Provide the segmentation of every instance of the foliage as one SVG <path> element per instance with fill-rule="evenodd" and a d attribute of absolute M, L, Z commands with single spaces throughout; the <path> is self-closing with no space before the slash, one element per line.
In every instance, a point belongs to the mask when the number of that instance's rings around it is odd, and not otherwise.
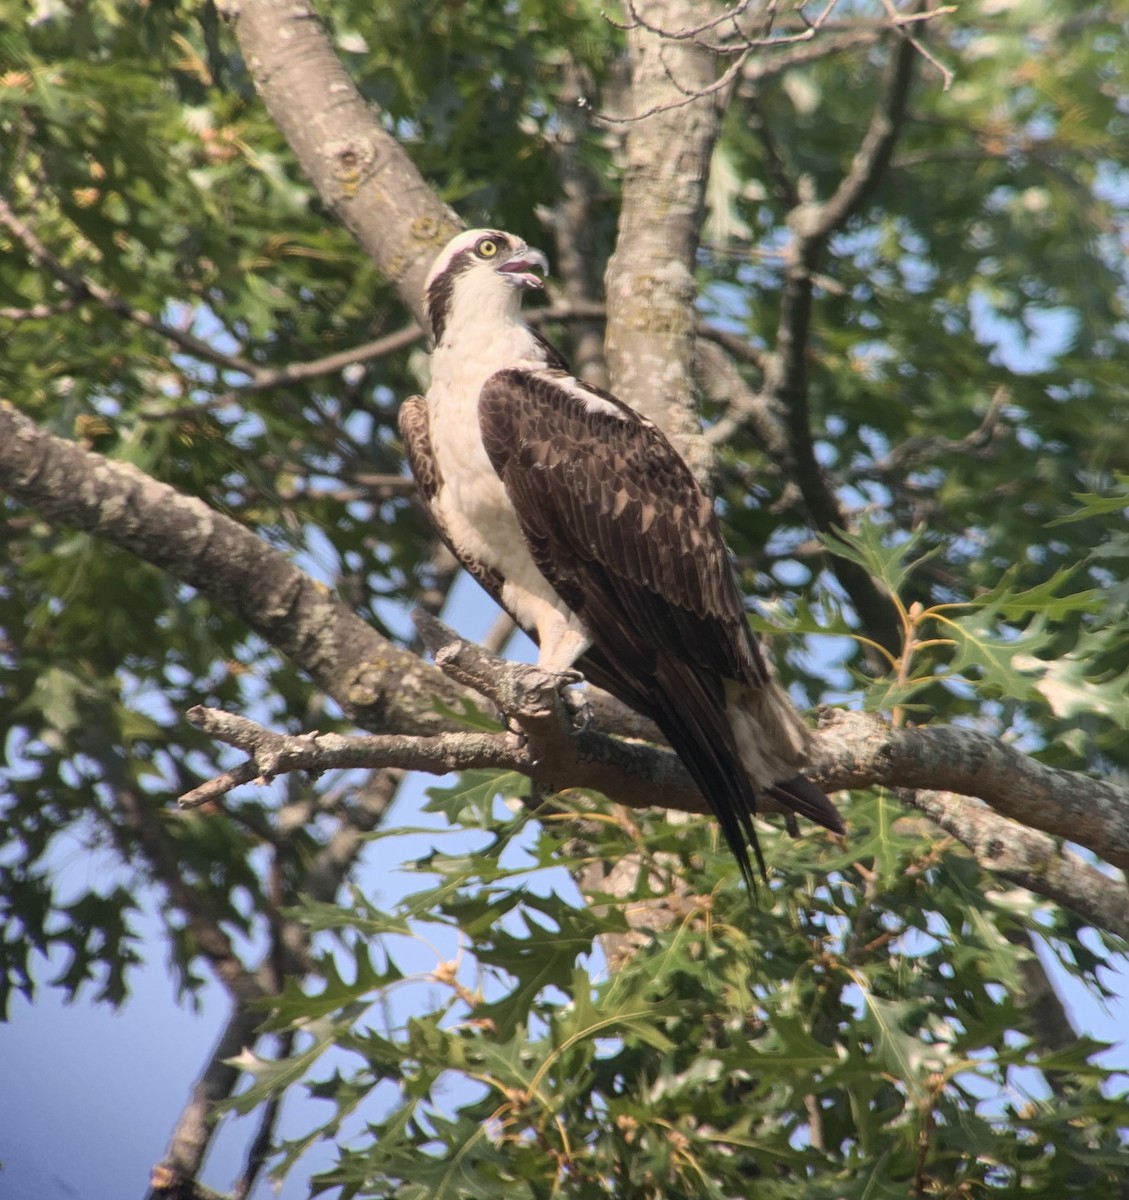
<path fill-rule="evenodd" d="M 311 928 L 333 933 L 317 995 L 289 994 L 272 1007 L 271 1025 L 302 1028 L 308 1048 L 289 1061 L 246 1063 L 257 1081 L 238 1101 L 247 1109 L 307 1070 L 330 1044 L 339 1051 L 331 1074 L 315 1068 L 309 1093 L 330 1106 L 317 1135 L 335 1137 L 358 1110 L 365 1122 L 314 1185 L 352 1195 L 453 1198 L 490 1195 L 598 1197 L 793 1195 L 847 1197 L 951 1194 L 1119 1196 L 1122 1106 L 1101 1087 L 1112 1073 L 1092 1061 L 1103 1045 L 1083 1041 L 1058 1054 L 1041 1049 L 1014 986 L 1026 957 L 1025 936 L 1049 934 L 1050 907 L 1017 890 L 999 890 L 962 854 L 878 794 L 854 797 L 850 853 L 830 849 L 821 839 L 772 839 L 774 883 L 754 908 L 701 824 L 656 828 L 643 846 L 661 873 L 674 861 L 689 891 L 668 924 L 611 973 L 599 947 L 627 931 L 626 910 L 668 892 L 665 880 L 594 909 L 543 892 L 539 871 L 551 859 L 578 868 L 544 828 L 519 866 L 501 875 L 491 867 L 524 820 L 500 808 L 485 848 L 472 857 L 435 853 L 425 866 L 440 877 L 389 916 L 360 898 L 352 912 L 320 905 L 303 910 Z M 406 931 L 430 945 L 442 930 L 458 940 L 461 962 L 441 958 L 413 985 L 395 964 Z M 592 849 L 613 858 L 633 848 L 622 825 L 610 824 Z M 304 1138 L 287 1147 L 284 1168 L 310 1144 Z M 1085 969 L 1093 984 L 1100 956 Z"/>
<path fill-rule="evenodd" d="M 281 906 L 307 924 L 318 950 L 316 981 L 264 1004 L 271 1029 L 300 1031 L 295 1054 L 278 1062 L 249 1056 L 245 1109 L 304 1078 L 331 1115 L 280 1158 L 286 1170 L 311 1139 L 341 1138 L 339 1163 L 318 1185 L 350 1196 L 692 1196 L 1121 1195 L 1123 1106 L 1089 1042 L 1053 1049 L 1020 997 L 1034 944 L 1099 993 L 1113 947 L 1060 908 L 999 884 L 880 792 L 850 798 L 850 846 L 764 833 L 774 879 L 750 909 L 708 823 L 593 815 L 592 797 L 566 796 L 586 813 L 583 849 L 501 806 L 525 781 L 474 774 L 433 795 L 433 808 L 478 840 L 419 862 L 422 887 L 390 913 L 373 905 L 363 870 L 347 905 L 300 898 L 362 782 L 350 777 L 237 793 L 223 812 L 169 817 L 169 801 L 232 762 L 182 718 L 192 703 L 251 713 L 287 731 L 344 724 L 289 663 L 224 610 L 145 564 L 12 505 L 0 530 L 0 723 L 6 731 L 0 1013 L 14 989 L 33 997 L 51 953 L 62 992 L 122 1004 L 142 956 L 135 909 L 161 872 L 139 846 L 122 797 L 160 815 L 161 845 L 202 911 L 243 946 L 262 946 Z M 1129 770 L 1129 536 L 1129 391 L 1126 383 L 1127 29 L 1115 6 L 1017 1 L 965 5 L 921 36 L 956 78 L 947 91 L 925 61 L 893 162 L 821 263 L 807 356 L 811 436 L 851 527 L 816 544 L 792 480 L 746 426 L 718 447 L 717 491 L 741 574 L 790 681 L 813 702 L 845 697 L 905 721 L 976 721 L 1061 767 L 1107 774 Z M 0 193 L 61 267 L 217 351 L 193 351 L 36 262 L 8 225 L 0 230 L 0 392 L 46 427 L 202 498 L 283 549 L 382 630 L 404 638 L 406 607 L 446 584 L 403 478 L 395 403 L 420 386 L 420 346 L 267 389 L 253 375 L 349 349 L 406 324 L 404 305 L 303 179 L 211 3 L 39 2 L 33 14 L 0 1 Z M 625 36 L 592 2 L 341 3 L 320 6 L 349 72 L 438 192 L 470 223 L 493 222 L 537 240 L 560 191 L 562 79 L 578 69 L 597 109 L 620 98 Z M 886 50 L 865 42 L 736 89 L 718 146 L 699 276 L 702 318 L 766 349 L 774 346 L 789 232 L 787 206 L 771 185 L 774 155 L 818 197 L 832 194 L 868 126 Z M 613 247 L 625 131 L 593 120 L 575 150 L 593 185 L 590 242 L 603 260 Z M 858 563 L 896 599 L 901 652 L 876 655 L 833 568 L 838 558 Z M 642 852 L 649 868 L 633 895 L 561 899 L 541 873 Z M 202 946 L 184 910 L 163 907 L 177 992 L 199 986 Z M 443 933 L 460 951 L 415 979 L 398 965 L 406 946 Z M 112 881 L 74 883 L 57 869 L 72 846 L 113 859 Z M 631 919 L 677 876 L 684 886 L 644 937 Z M 706 427 L 727 415 L 705 394 Z"/>

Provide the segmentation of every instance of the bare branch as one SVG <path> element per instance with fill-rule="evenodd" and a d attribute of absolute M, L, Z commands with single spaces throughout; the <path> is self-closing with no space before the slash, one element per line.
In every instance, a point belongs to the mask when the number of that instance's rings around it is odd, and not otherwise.
<path fill-rule="evenodd" d="M 891 23 L 914 49 L 917 53 L 933 66 L 941 74 L 943 90 L 948 90 L 954 78 L 952 71 L 941 63 L 912 32 L 913 23 L 929 20 L 941 13 L 950 13 L 957 10 L 952 5 L 946 8 L 908 14 L 901 14 L 895 7 L 891 0 L 882 0 L 883 6 L 890 18 Z"/>
<path fill-rule="evenodd" d="M 868 127 L 849 168 L 831 197 L 822 203 L 803 204 L 790 215 L 789 223 L 800 242 L 821 247 L 832 232 L 842 227 L 860 208 L 873 191 L 886 169 L 904 121 L 915 60 L 915 42 L 907 37 L 894 46 L 884 79 L 881 96 L 872 113 Z M 813 255 L 805 247 L 796 253 L 797 260 L 808 262 Z"/>
<path fill-rule="evenodd" d="M 205 411 L 213 411 L 239 404 L 249 394 L 281 387 L 338 372 L 348 366 L 381 358 L 405 348 L 424 338 L 425 334 L 421 326 L 412 321 L 400 330 L 352 348 L 313 360 L 289 364 L 277 369 L 253 368 L 248 382 L 206 401 L 170 408 L 141 408 L 139 415 L 146 419 L 181 420 Z"/>
<path fill-rule="evenodd" d="M 839 0 L 828 0 L 818 15 L 810 20 L 797 5 L 796 15 L 805 27 L 794 33 L 767 32 L 760 36 L 746 33 L 738 23 L 749 7 L 747 2 L 693 25 L 668 26 L 640 15 L 641 3 L 628 3 L 629 22 L 611 24 L 628 31 L 644 30 L 664 43 L 676 45 L 688 43 L 715 56 L 734 56 L 734 60 L 717 79 L 703 86 L 682 83 L 659 49 L 668 78 L 680 98 L 660 101 L 632 114 L 599 113 L 598 120 L 613 125 L 627 125 L 680 107 L 725 89 L 738 77 L 757 83 L 793 68 L 855 46 L 870 44 L 892 30 L 896 31 L 913 49 L 941 73 L 944 89 L 951 83 L 952 74 L 911 31 L 914 26 L 957 11 L 955 6 L 943 6 L 926 11 L 900 12 L 890 0 L 882 0 L 888 18 L 886 22 L 855 23 L 834 35 L 822 36 Z M 703 35 L 728 23 L 733 33 L 710 40 Z"/>
<path fill-rule="evenodd" d="M 745 82 L 757 86 L 788 71 L 805 66 L 835 54 L 859 47 L 872 45 L 882 39 L 887 29 L 886 25 L 876 23 L 867 27 L 836 33 L 826 29 L 817 40 L 793 45 L 748 59 L 745 64 L 743 78 Z"/>
<path fill-rule="evenodd" d="M 700 388 L 712 401 L 725 406 L 725 413 L 704 435 L 712 445 L 725 445 L 737 430 L 747 426 L 764 453 L 777 464 L 788 456 L 788 442 L 781 411 L 765 393 L 756 391 L 745 381 L 740 372 L 720 345 L 700 338 L 696 348 L 695 373 Z"/>
<path fill-rule="evenodd" d="M 533 768 L 531 755 L 507 736 L 469 732 L 420 737 L 404 734 L 356 736 L 312 732 L 300 735 L 277 734 L 241 715 L 195 706 L 185 713 L 188 720 L 214 739 L 243 750 L 251 756 L 251 762 L 235 772 L 226 772 L 208 784 L 208 800 L 245 782 L 265 783 L 282 774 L 298 770 L 317 774 L 327 770 L 362 768 L 395 768 L 441 774 L 447 771 L 494 767 L 509 769 Z M 192 808 L 202 802 L 199 788 L 180 797 L 178 804 L 183 808 Z"/>
<path fill-rule="evenodd" d="M 1003 385 L 996 389 L 979 425 L 963 437 L 958 439 L 924 436 L 912 437 L 891 448 L 886 455 L 869 469 L 869 473 L 880 476 L 895 473 L 901 473 L 924 462 L 928 462 L 941 455 L 956 454 L 973 456 L 984 454 L 1001 433 L 1001 419 L 1012 398 L 1010 391 Z"/>

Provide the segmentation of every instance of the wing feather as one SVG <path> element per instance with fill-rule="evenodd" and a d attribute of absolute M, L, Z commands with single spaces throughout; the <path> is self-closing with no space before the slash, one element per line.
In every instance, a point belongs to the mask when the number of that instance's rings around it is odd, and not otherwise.
<path fill-rule="evenodd" d="M 701 788 L 748 883 L 754 882 L 750 847 L 763 875 L 764 865 L 752 822 L 758 787 L 830 828 L 843 829 L 837 812 L 816 786 L 795 773 L 789 747 L 802 737 L 802 724 L 769 672 L 750 629 L 714 509 L 680 456 L 655 426 L 605 393 L 587 387 L 561 371 L 508 369 L 489 377 L 479 397 L 480 430 L 489 459 L 502 480 L 537 566 L 581 621 L 593 644 L 580 663 L 589 679 L 655 721 Z M 768 761 L 781 762 L 780 776 L 752 780 L 744 763 L 730 707 L 733 694 L 759 695 L 758 723 Z"/>
<path fill-rule="evenodd" d="M 588 405 L 580 388 L 562 386 L 548 373 L 506 370 L 489 378 L 480 397 L 479 412 L 484 445 L 513 502 L 540 569 L 563 596 L 578 596 L 580 617 L 595 627 L 597 613 L 589 611 L 596 581 L 616 597 L 616 614 L 608 613 L 604 636 L 618 637 L 626 614 L 642 633 L 650 655 L 663 648 L 684 655 L 705 669 L 752 685 L 766 678 L 767 671 L 750 633 L 715 514 L 685 464 L 661 432 L 625 406 Z"/>

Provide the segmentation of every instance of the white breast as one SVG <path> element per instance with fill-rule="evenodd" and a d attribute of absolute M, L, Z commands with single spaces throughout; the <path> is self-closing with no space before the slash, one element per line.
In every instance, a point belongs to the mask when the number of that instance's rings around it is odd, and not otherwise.
<path fill-rule="evenodd" d="M 543 365 L 543 352 L 526 326 L 518 322 L 490 326 L 497 335 L 484 339 L 482 323 L 465 331 L 447 328 L 443 344 L 431 355 L 432 382 L 427 394 L 431 442 L 443 482 L 434 503 L 460 558 L 481 562 L 499 572 L 505 581 L 502 598 L 505 606 L 524 629 L 537 634 L 543 650 L 542 664 L 564 670 L 588 644 L 583 628 L 537 568 L 525 544 L 514 510 L 483 446 L 478 415 L 478 398 L 487 379 L 499 370 L 510 368 L 534 370 Z"/>

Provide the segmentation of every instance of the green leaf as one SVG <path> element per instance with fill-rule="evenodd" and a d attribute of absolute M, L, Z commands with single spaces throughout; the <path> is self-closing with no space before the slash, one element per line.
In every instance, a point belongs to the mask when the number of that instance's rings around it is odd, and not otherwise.
<path fill-rule="evenodd" d="M 1025 590 L 1014 591 L 1019 574 L 1018 568 L 1012 568 L 1003 574 L 994 588 L 976 597 L 974 605 L 1011 621 L 1032 612 L 1057 620 L 1075 613 L 1091 613 L 1100 611 L 1103 605 L 1102 593 L 1097 589 L 1091 588 L 1059 595 L 1060 591 L 1077 576 L 1076 568 L 1063 568 L 1044 581 Z"/>
<path fill-rule="evenodd" d="M 967 614 L 944 619 L 944 629 L 955 638 L 957 648 L 950 665 L 951 672 L 990 692 L 1015 700 L 1028 699 L 1035 695 L 1037 678 L 1046 671 L 1046 663 L 1036 655 L 1052 645 L 1054 635 L 1048 631 L 1046 616 L 1036 615 L 1022 630 L 999 626 L 997 610 L 986 606 Z"/>
<path fill-rule="evenodd" d="M 453 825 L 475 828 L 491 828 L 494 823 L 494 800 L 499 797 L 506 798 L 527 795 L 530 784 L 526 777 L 515 771 L 464 771 L 457 782 L 447 787 L 428 788 L 429 799 L 423 811 L 444 813 Z"/>
<path fill-rule="evenodd" d="M 829 553 L 862 566 L 875 579 L 881 581 L 892 595 L 900 595 L 911 574 L 937 552 L 934 548 L 912 558 L 923 543 L 925 530 L 919 529 L 907 535 L 880 521 L 864 516 L 853 531 L 837 529 L 821 539 Z"/>

